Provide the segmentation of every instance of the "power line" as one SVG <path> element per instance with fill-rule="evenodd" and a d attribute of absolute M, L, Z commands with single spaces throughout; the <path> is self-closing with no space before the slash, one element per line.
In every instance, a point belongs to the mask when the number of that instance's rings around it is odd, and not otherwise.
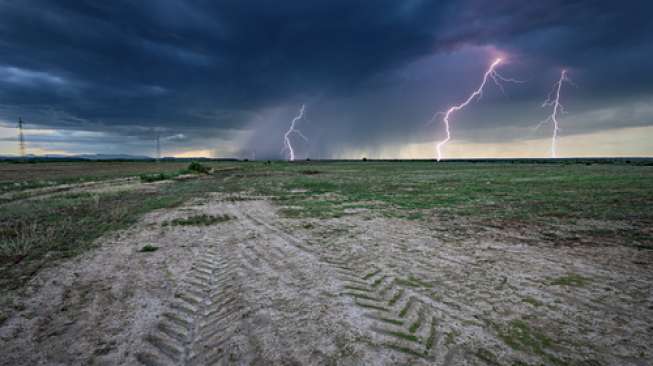
<path fill-rule="evenodd" d="M 19 143 L 19 153 L 21 157 L 25 157 L 26 156 L 26 152 L 25 141 L 23 131 L 23 123 L 22 118 L 19 117 L 18 123 Z"/>

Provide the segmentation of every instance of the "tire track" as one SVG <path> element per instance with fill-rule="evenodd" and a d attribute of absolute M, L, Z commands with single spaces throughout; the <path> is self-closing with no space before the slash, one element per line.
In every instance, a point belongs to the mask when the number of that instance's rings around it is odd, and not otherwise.
<path fill-rule="evenodd" d="M 404 278 L 378 266 L 369 266 L 374 258 L 366 254 L 353 255 L 345 249 L 326 252 L 327 247 L 300 240 L 249 212 L 232 212 L 271 232 L 284 241 L 305 252 L 331 267 L 336 277 L 342 284 L 342 295 L 352 298 L 354 305 L 363 309 L 370 324 L 369 328 L 378 344 L 386 349 L 421 359 L 432 364 L 453 365 L 462 360 L 462 346 L 452 342 L 450 335 L 453 331 L 447 323 L 452 321 L 451 317 L 431 306 L 432 300 L 424 298 L 416 289 L 430 287 L 430 285 L 414 277 Z M 368 271 L 360 270 L 367 267 Z"/>
<path fill-rule="evenodd" d="M 235 321 L 247 310 L 239 296 L 239 288 L 235 284 L 240 275 L 238 267 L 225 256 L 220 255 L 208 249 L 195 263 L 185 278 L 156 328 L 146 337 L 147 349 L 137 354 L 135 359 L 147 366 L 180 365 L 210 365 L 219 362 L 225 355 L 226 346 L 236 325 Z"/>
<path fill-rule="evenodd" d="M 379 340 L 380 345 L 405 354 L 423 359 L 432 364 L 452 365 L 460 361 L 458 357 L 461 346 L 453 343 L 445 337 L 452 331 L 449 325 L 452 321 L 450 317 L 434 308 L 419 294 L 413 289 L 427 285 L 415 279 L 407 279 L 399 277 L 373 266 L 366 274 L 360 275 L 353 273 L 343 273 L 343 295 L 351 297 L 355 305 L 365 310 L 365 316 L 371 320 L 370 330 L 374 332 Z"/>

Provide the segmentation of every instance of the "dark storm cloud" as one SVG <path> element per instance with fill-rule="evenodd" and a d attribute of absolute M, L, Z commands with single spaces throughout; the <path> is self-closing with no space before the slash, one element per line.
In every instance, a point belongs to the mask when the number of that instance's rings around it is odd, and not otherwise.
<path fill-rule="evenodd" d="M 506 100 L 488 97 L 494 122 L 469 122 L 468 127 L 519 124 L 546 93 L 561 66 L 570 68 L 579 79 L 577 111 L 586 111 L 611 99 L 637 103 L 653 94 L 653 79 L 651 26 L 646 17 L 652 9 L 645 2 L 561 1 L 454 1 L 390 0 L 368 1 L 335 0 L 325 1 L 210 1 L 206 0 L 94 1 L 87 0 L 29 1 L 0 0 L 0 118 L 13 123 L 19 114 L 31 123 L 48 128 L 104 132 L 113 136 L 150 137 L 155 128 L 170 134 L 183 133 L 188 144 L 214 136 L 223 138 L 236 129 L 257 129 L 248 145 L 267 146 L 262 153 L 277 154 L 283 126 L 302 102 L 310 101 L 308 130 L 323 138 L 312 148 L 316 154 L 329 155 L 332 147 L 370 142 L 411 141 L 432 112 L 460 97 L 475 84 L 487 61 L 480 52 L 465 53 L 467 49 L 490 47 L 506 52 L 516 59 L 510 73 L 529 80 Z M 630 126 L 653 122 L 646 119 L 619 122 Z"/>

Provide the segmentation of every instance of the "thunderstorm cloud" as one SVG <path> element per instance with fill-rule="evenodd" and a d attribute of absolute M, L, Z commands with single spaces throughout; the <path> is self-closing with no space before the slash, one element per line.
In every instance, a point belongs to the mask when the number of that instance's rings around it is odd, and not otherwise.
<path fill-rule="evenodd" d="M 0 154 L 16 153 L 15 124 L 22 117 L 30 150 L 45 153 L 106 153 L 153 154 L 155 136 L 160 135 L 165 154 L 282 158 L 283 135 L 302 104 L 306 104 L 306 118 L 297 125 L 310 141 L 296 140 L 298 157 L 433 157 L 433 143 L 444 134 L 439 120 L 429 123 L 435 113 L 463 100 L 477 86 L 487 65 L 496 57 L 506 58 L 500 73 L 525 82 L 505 85 L 505 93 L 491 84 L 480 101 L 454 117 L 451 156 L 546 156 L 550 126 L 534 128 L 550 111 L 540 106 L 564 67 L 575 84 L 565 86 L 563 101 L 567 113 L 560 117 L 563 155 L 653 155 L 653 23 L 649 19 L 653 6 L 647 1 L 562 1 L 480 0 L 446 1 L 408 0 L 353 1 L 349 0 L 305 1 L 112 0 L 0 0 Z"/>

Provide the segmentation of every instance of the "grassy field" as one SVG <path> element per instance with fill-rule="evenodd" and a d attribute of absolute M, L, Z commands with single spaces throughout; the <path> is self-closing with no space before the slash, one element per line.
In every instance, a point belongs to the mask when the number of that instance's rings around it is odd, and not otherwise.
<path fill-rule="evenodd" d="M 413 220 L 460 221 L 476 227 L 497 227 L 507 230 L 531 230 L 542 235 L 538 240 L 550 240 L 560 244 L 573 244 L 580 241 L 598 241 L 605 243 L 651 247 L 650 227 L 653 222 L 653 190 L 650 184 L 653 174 L 653 167 L 618 165 L 557 165 L 482 163 L 449 163 L 436 166 L 429 162 L 398 163 L 392 162 L 368 162 L 361 163 L 281 164 L 271 167 L 244 165 L 240 178 L 225 183 L 225 190 L 237 192 L 248 186 L 258 194 L 271 195 L 286 208 L 284 214 L 290 217 L 338 217 L 358 208 L 376 209 L 384 214 Z"/>
<path fill-rule="evenodd" d="M 135 222 L 140 215 L 155 209 L 172 207 L 208 192 L 225 192 L 269 196 L 280 205 L 282 215 L 291 218 L 329 218 L 345 216 L 358 210 L 369 210 L 385 216 L 433 223 L 434 229 L 446 231 L 455 240 L 498 229 L 533 244 L 546 243 L 557 245 L 624 245 L 653 250 L 653 187 L 653 167 L 618 164 L 550 164 L 450 163 L 435 165 L 430 162 L 329 162 L 294 163 L 231 162 L 207 164 L 211 167 L 235 169 L 155 186 L 147 191 L 136 189 L 123 192 L 71 192 L 39 199 L 24 199 L 3 204 L 0 214 L 0 288 L 18 288 L 49 261 L 76 255 L 91 247 L 94 239 L 105 233 L 123 228 Z M 185 168 L 187 163 L 90 163 L 0 164 L 0 184 L 23 188 L 42 186 L 42 182 L 57 184 L 157 173 L 169 173 Z"/>
<path fill-rule="evenodd" d="M 210 176 L 198 176 L 191 181 L 171 181 L 167 184 L 154 184 L 143 190 L 141 184 L 119 191 L 76 191 L 74 183 L 78 183 L 125 177 L 158 174 L 173 176 L 177 172 L 188 167 L 189 163 L 125 163 L 122 170 L 120 163 L 90 163 L 8 164 L 2 167 L 4 182 L 13 182 L 12 194 L 18 191 L 20 199 L 13 199 L 7 202 L 0 202 L 0 289 L 19 288 L 44 266 L 63 258 L 73 257 L 93 247 L 93 241 L 105 233 L 125 228 L 134 223 L 143 214 L 156 209 L 174 207 L 193 197 L 210 190 L 220 173 Z M 59 184 L 74 185 L 63 192 L 45 195 L 33 193 L 46 185 L 56 188 Z M 219 169 L 229 168 L 230 164 L 219 164 Z M 53 169 L 57 173 L 49 174 Z M 11 176 L 10 171 L 16 172 Z"/>
<path fill-rule="evenodd" d="M 171 173 L 186 168 L 189 164 L 185 162 L 163 161 L 159 163 L 148 161 L 118 162 L 112 161 L 90 161 L 86 162 L 44 162 L 34 163 L 0 162 L 0 193 L 11 191 L 50 186 L 67 183 L 76 183 L 150 174 L 159 173 Z M 217 164 L 208 162 L 203 164 L 210 166 Z"/>

